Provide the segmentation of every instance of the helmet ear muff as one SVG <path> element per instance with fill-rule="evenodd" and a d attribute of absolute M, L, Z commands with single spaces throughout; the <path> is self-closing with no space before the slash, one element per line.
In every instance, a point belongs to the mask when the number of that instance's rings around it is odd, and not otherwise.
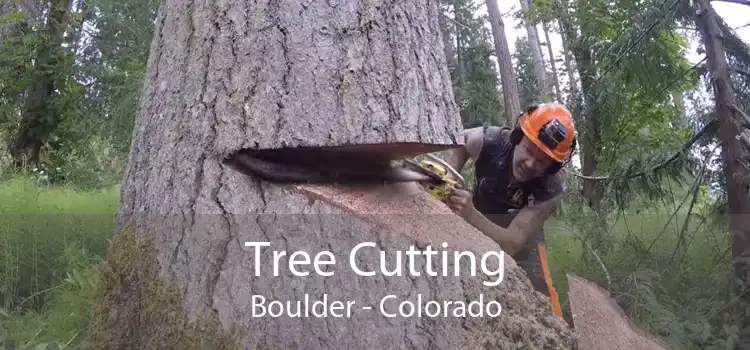
<path fill-rule="evenodd" d="M 517 127 L 513 128 L 510 134 L 509 138 L 510 142 L 514 145 L 518 145 L 521 141 L 522 140 L 524 135 L 522 130 L 519 126 L 515 126 Z"/>
<path fill-rule="evenodd" d="M 561 170 L 564 164 L 561 162 L 554 162 L 554 163 L 550 165 L 547 171 L 548 174 L 555 174 Z"/>
<path fill-rule="evenodd" d="M 564 166 L 570 161 L 575 150 L 576 149 L 577 141 L 576 137 L 574 135 L 571 145 L 568 157 L 566 159 L 564 162 L 555 162 L 549 167 L 547 172 L 550 174 L 554 174 L 560 171 L 562 168 Z"/>

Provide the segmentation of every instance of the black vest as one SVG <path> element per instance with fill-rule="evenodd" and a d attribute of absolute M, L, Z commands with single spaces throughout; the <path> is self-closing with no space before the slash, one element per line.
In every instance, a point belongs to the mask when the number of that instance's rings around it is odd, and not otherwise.
<path fill-rule="evenodd" d="M 514 213 L 508 213 L 509 210 L 519 210 L 529 204 L 530 188 L 535 185 L 535 181 L 522 185 L 511 185 L 510 181 L 512 177 L 512 157 L 514 146 L 509 139 L 510 129 L 506 127 L 485 127 L 483 145 L 480 153 L 475 162 L 475 175 L 476 185 L 473 198 L 474 206 L 494 223 L 506 228 L 514 216 Z"/>
<path fill-rule="evenodd" d="M 529 204 L 531 196 L 539 196 L 538 200 L 544 200 L 560 193 L 563 189 L 560 179 L 555 175 L 547 175 L 533 180 L 523 185 L 509 185 L 512 177 L 512 156 L 515 146 L 510 141 L 510 128 L 490 126 L 484 128 L 484 138 L 482 148 L 474 164 L 476 185 L 473 192 L 473 201 L 475 208 L 496 225 L 507 228 L 516 215 L 516 211 L 521 209 Z M 538 245 L 545 242 L 543 229 L 529 238 L 524 247 L 513 256 L 514 260 L 526 271 L 535 289 L 549 296 L 542 271 Z"/>
<path fill-rule="evenodd" d="M 509 141 L 510 129 L 506 127 L 489 126 L 484 128 L 484 137 L 482 149 L 474 164 L 476 185 L 473 192 L 473 201 L 475 208 L 496 225 L 507 228 L 515 216 L 517 211 L 528 205 L 534 188 L 544 188 L 547 177 L 538 178 L 522 185 L 511 185 L 510 181 L 512 177 L 512 156 L 515 146 Z M 545 239 L 543 233 L 539 232 L 534 239 L 530 239 L 528 243 L 529 249 Z M 525 252 L 519 252 L 522 256 Z"/>

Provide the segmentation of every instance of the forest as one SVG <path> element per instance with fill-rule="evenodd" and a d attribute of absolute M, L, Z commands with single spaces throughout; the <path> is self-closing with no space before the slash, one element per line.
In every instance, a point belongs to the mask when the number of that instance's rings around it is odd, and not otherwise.
<path fill-rule="evenodd" d="M 574 161 L 564 167 L 566 190 L 563 204 L 545 225 L 550 267 L 567 323 L 572 323 L 566 274 L 580 275 L 606 289 L 635 325 L 659 338 L 674 349 L 708 349 L 747 348 L 750 343 L 750 190 L 750 44 L 711 7 L 719 3 L 750 14 L 750 0 L 520 0 L 503 14 L 496 0 L 440 0 L 436 6 L 403 0 L 421 13 L 410 20 L 429 30 L 434 22 L 440 33 L 444 63 L 461 126 L 513 125 L 526 107 L 541 102 L 563 102 L 573 113 L 579 142 Z M 191 195 L 194 202 L 175 209 L 178 213 L 213 207 L 197 198 L 221 195 L 193 183 L 210 179 L 229 182 L 209 165 L 190 167 L 189 163 L 205 162 L 205 155 L 189 153 L 175 130 L 195 139 L 194 147 L 232 148 L 247 141 L 213 141 L 216 135 L 232 135 L 240 117 L 226 117 L 223 126 L 210 128 L 201 122 L 164 128 L 156 123 L 207 114 L 243 112 L 239 100 L 257 92 L 240 78 L 277 74 L 283 63 L 264 65 L 255 62 L 288 59 L 296 42 L 284 44 L 284 52 L 271 50 L 267 43 L 287 40 L 287 30 L 265 30 L 263 10 L 277 13 L 277 22 L 292 22 L 296 12 L 297 1 L 274 1 L 262 4 L 229 0 L 215 2 L 135 0 L 6 0 L 0 3 L 0 248 L 0 349 L 78 349 L 96 341 L 145 346 L 120 334 L 104 339 L 103 316 L 108 310 L 96 301 L 120 297 L 103 292 L 104 285 L 115 282 L 105 262 L 115 239 L 119 216 L 136 214 L 136 201 L 158 207 Z M 365 9 L 356 14 L 377 21 L 377 11 L 395 11 L 394 0 L 368 2 L 345 0 L 337 2 Z M 150 341 L 148 347 L 174 340 L 170 346 L 208 340 L 189 337 L 180 322 L 168 338 Z M 300 107 L 288 102 L 282 132 L 307 122 Z M 214 257 L 216 246 L 229 245 L 229 238 L 218 237 L 190 254 Z M 188 283 L 184 288 L 200 304 L 217 295 Z M 150 179 L 148 195 L 134 189 L 135 178 Z M 159 158 L 167 165 L 146 175 L 145 166 Z M 176 270 L 175 275 L 193 281 L 211 278 Z M 283 85 L 287 90 L 308 91 L 285 80 L 292 70 L 288 65 Z M 214 262 L 192 267 L 218 274 Z M 258 120 L 242 128 L 274 128 Z M 183 185 L 195 194 L 182 194 L 173 189 Z M 422 53 L 434 55 L 438 49 L 424 45 Z M 473 180 L 473 168 L 466 167 L 464 177 Z M 272 137 L 258 137 L 264 145 L 273 144 Z M 521 24 L 518 28 L 506 25 L 510 18 Z M 369 23 L 373 37 L 382 29 Z M 506 35 L 513 30 L 517 39 L 510 43 Z M 119 323 L 139 330 L 135 321 Z M 257 49 L 242 40 L 258 40 Z M 296 79 L 307 76 L 296 67 Z M 175 182 L 155 183 L 164 176 Z"/>

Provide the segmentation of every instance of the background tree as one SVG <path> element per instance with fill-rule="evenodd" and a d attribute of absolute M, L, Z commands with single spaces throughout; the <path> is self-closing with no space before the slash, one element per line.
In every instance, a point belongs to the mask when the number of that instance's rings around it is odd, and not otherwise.
<path fill-rule="evenodd" d="M 502 111 L 502 106 L 497 71 L 492 60 L 493 51 L 490 36 L 490 31 L 485 26 L 486 18 L 477 16 L 476 13 L 481 5 L 472 0 L 455 0 L 449 6 L 444 6 L 440 24 L 444 39 L 445 51 L 451 74 L 455 99 L 460 109 L 463 127 L 471 127 L 491 124 L 496 125 L 504 122 Z M 454 19 L 446 20 L 452 11 Z"/>
<path fill-rule="evenodd" d="M 542 87 L 538 82 L 532 52 L 527 39 L 520 37 L 516 40 L 514 57 L 516 60 L 515 71 L 518 72 L 518 85 L 520 100 L 522 106 L 529 106 L 533 104 L 542 102 L 541 98 L 542 94 Z"/>
<path fill-rule="evenodd" d="M 511 58 L 505 33 L 505 27 L 497 2 L 491 0 L 487 0 L 486 3 L 490 25 L 491 26 L 494 40 L 494 46 L 498 63 L 500 74 L 504 99 L 505 117 L 507 125 L 514 125 L 517 118 L 521 112 L 516 74 L 513 70 Z"/>

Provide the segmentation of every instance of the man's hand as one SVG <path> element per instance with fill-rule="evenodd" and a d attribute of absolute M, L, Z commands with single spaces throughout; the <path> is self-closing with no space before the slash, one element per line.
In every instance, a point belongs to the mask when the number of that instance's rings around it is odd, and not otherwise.
<path fill-rule="evenodd" d="M 472 196 L 471 192 L 461 189 L 456 189 L 451 195 L 448 199 L 446 203 L 453 212 L 465 219 L 469 217 L 473 213 L 474 209 L 472 200 Z"/>

